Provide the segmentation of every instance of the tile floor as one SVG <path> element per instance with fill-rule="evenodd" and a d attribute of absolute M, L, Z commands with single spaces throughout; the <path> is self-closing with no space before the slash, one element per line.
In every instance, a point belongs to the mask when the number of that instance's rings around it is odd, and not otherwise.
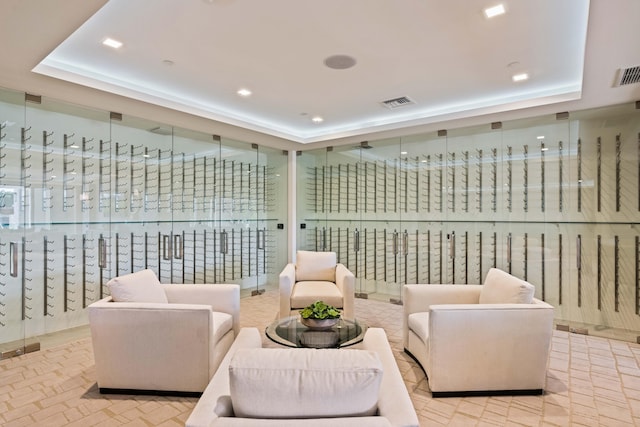
<path fill-rule="evenodd" d="M 432 399 L 424 372 L 401 349 L 401 307 L 380 301 L 356 299 L 356 315 L 369 325 L 385 329 L 422 425 L 481 426 L 611 426 L 640 425 L 640 345 L 594 337 L 555 331 L 550 358 L 546 393 L 541 396 L 446 398 Z M 94 365 L 91 343 L 85 331 L 78 331 L 80 337 L 63 344 L 57 343 L 38 352 L 0 361 L 0 425 L 8 427 L 21 426 L 182 426 L 196 403 L 197 398 L 186 398 L 98 394 L 94 376 Z M 262 331 L 275 316 L 277 308 L 277 292 L 269 289 L 265 294 L 241 299 L 241 326 L 256 326 Z M 264 345 L 271 347 L 276 345 L 262 335 Z"/>

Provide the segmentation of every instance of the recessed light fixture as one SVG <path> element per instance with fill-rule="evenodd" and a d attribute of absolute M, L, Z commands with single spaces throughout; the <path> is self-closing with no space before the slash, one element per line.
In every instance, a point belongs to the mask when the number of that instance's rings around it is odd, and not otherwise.
<path fill-rule="evenodd" d="M 123 43 L 117 40 L 111 38 L 107 38 L 103 41 L 103 45 L 116 49 L 120 48 L 123 44 Z"/>
<path fill-rule="evenodd" d="M 321 123 L 325 120 L 321 117 L 319 116 L 315 116 L 311 119 L 313 123 Z"/>
<path fill-rule="evenodd" d="M 548 147 L 544 147 L 540 149 L 542 150 L 540 151 L 544 152 L 549 150 L 549 149 Z"/>
<path fill-rule="evenodd" d="M 493 17 L 501 15 L 505 13 L 505 9 L 503 4 L 498 4 L 498 5 L 484 9 L 484 13 L 487 19 L 488 18 L 493 18 Z"/>
<path fill-rule="evenodd" d="M 521 73 L 512 76 L 512 80 L 515 82 L 519 82 L 527 80 L 529 77 L 527 73 Z"/>
<path fill-rule="evenodd" d="M 237 94 L 242 97 L 247 97 L 251 96 L 252 92 L 248 89 L 244 88 L 242 88 L 237 91 Z"/>
<path fill-rule="evenodd" d="M 407 155 L 408 154 L 407 151 L 403 151 L 399 154 L 403 155 Z"/>
<path fill-rule="evenodd" d="M 70 145 L 69 148 L 71 148 L 75 149 L 79 148 L 79 146 L 75 144 L 74 145 Z"/>
<path fill-rule="evenodd" d="M 545 139 L 545 136 L 540 135 L 542 136 L 537 136 L 537 139 L 540 140 Z"/>

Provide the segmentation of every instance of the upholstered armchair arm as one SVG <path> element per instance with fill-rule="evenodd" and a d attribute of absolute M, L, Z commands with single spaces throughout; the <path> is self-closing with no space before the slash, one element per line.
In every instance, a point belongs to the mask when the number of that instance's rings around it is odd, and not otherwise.
<path fill-rule="evenodd" d="M 409 284 L 403 286 L 403 342 L 406 348 L 408 337 L 408 316 L 413 313 L 424 312 L 428 312 L 431 305 L 440 304 L 471 304 L 478 303 L 482 285 L 459 285 L 437 284 Z"/>
<path fill-rule="evenodd" d="M 444 392 L 451 391 L 475 391 L 488 390 L 543 389 L 544 385 L 553 324 L 553 306 L 535 299 L 532 304 L 458 304 L 432 305 L 429 317 L 429 366 L 425 367 L 429 375 L 429 381 L 432 391 Z"/>
<path fill-rule="evenodd" d="M 290 316 L 290 300 L 293 287 L 295 283 L 295 264 L 289 262 L 285 267 L 279 276 L 279 317 L 284 318 Z"/>
<path fill-rule="evenodd" d="M 163 284 L 169 303 L 190 304 L 205 304 L 210 306 L 213 311 L 221 312 L 231 314 L 233 319 L 233 328 L 235 337 L 239 333 L 240 327 L 240 285 L 230 284 Z"/>
<path fill-rule="evenodd" d="M 139 389 L 195 392 L 204 390 L 209 380 L 209 372 L 212 332 L 212 314 L 210 306 L 206 304 L 179 304 L 120 302 L 112 302 L 111 296 L 89 305 L 88 313 L 93 342 L 97 381 L 100 388 L 115 389 L 129 389 L 131 384 L 137 384 Z"/>
<path fill-rule="evenodd" d="M 342 317 L 349 319 L 355 319 L 355 313 L 354 303 L 355 293 L 355 275 L 342 264 L 338 263 L 336 266 L 336 285 L 340 290 L 340 291 L 343 296 L 343 308 Z"/>

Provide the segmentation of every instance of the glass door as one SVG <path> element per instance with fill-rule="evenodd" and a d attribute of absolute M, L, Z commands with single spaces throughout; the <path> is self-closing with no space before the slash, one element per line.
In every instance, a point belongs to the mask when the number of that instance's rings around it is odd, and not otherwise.
<path fill-rule="evenodd" d="M 26 275 L 25 246 L 26 240 L 25 225 L 25 185 L 26 177 L 20 165 L 24 164 L 28 155 L 26 147 L 25 134 L 24 93 L 2 91 L 0 102 L 0 227 L 2 231 L 0 238 L 0 349 L 1 359 L 23 354 L 25 347 L 25 330 L 27 291 L 26 286 L 27 279 Z"/>
<path fill-rule="evenodd" d="M 331 169 L 327 163 L 329 149 L 320 149 L 301 152 L 297 157 L 296 168 L 298 178 L 297 193 L 297 217 L 298 221 L 297 228 L 297 249 L 301 250 L 318 251 L 328 250 L 327 219 L 328 211 L 332 207 L 329 202 L 332 198 L 330 194 L 330 173 Z"/>
<path fill-rule="evenodd" d="M 251 293 L 256 294 L 264 293 L 265 287 L 271 286 L 277 288 L 279 283 L 279 275 L 287 262 L 288 246 L 287 233 L 288 225 L 287 202 L 288 152 L 260 146 L 257 150 L 256 199 L 256 234 L 255 257 L 257 261 L 256 287 Z"/>

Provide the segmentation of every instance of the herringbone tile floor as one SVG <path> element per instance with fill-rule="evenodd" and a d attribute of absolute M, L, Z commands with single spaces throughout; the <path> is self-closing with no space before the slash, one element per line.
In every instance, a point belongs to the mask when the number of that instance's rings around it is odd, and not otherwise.
<path fill-rule="evenodd" d="M 356 315 L 369 325 L 385 329 L 422 425 L 485 426 L 607 426 L 640 425 L 640 345 L 555 331 L 550 357 L 546 393 L 541 396 L 509 396 L 432 399 L 424 372 L 402 351 L 401 334 L 401 307 L 380 301 L 357 299 Z M 198 398 L 186 398 L 124 395 L 100 395 L 95 384 L 93 355 L 90 338 L 79 338 L 67 343 L 15 358 L 0 361 L 0 425 L 9 427 L 20 426 L 183 426 Z M 277 292 L 269 289 L 265 294 L 241 299 L 241 323 L 243 327 L 256 326 L 262 331 L 275 316 L 277 309 Z M 276 345 L 262 335 L 264 345 L 271 347 Z"/>

